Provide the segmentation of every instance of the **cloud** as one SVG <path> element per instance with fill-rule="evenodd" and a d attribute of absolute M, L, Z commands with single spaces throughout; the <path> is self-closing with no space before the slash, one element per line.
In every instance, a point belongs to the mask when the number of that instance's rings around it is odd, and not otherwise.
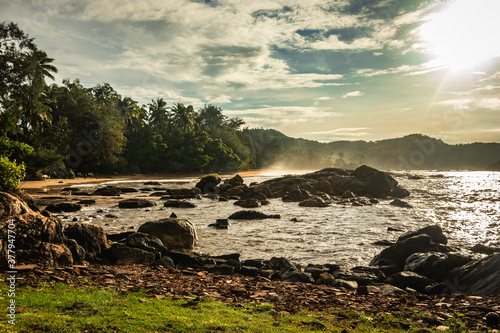
<path fill-rule="evenodd" d="M 360 91 L 351 91 L 353 92 L 349 92 L 343 95 L 342 98 L 359 97 L 364 95 L 364 93 Z"/>

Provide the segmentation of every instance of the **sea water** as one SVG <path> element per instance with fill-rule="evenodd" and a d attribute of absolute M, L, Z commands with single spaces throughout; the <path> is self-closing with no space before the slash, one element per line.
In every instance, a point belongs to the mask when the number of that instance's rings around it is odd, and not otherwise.
<path fill-rule="evenodd" d="M 121 209 L 116 205 L 92 205 L 74 213 L 64 213 L 63 222 L 69 224 L 75 216 L 81 222 L 87 222 L 102 227 L 108 234 L 137 230 L 143 223 L 167 217 L 173 212 L 180 218 L 189 219 L 196 227 L 199 241 L 195 251 L 217 255 L 240 252 L 242 259 L 284 257 L 301 264 L 316 263 L 330 263 L 348 267 L 368 264 L 373 256 L 384 248 L 372 243 L 381 240 L 395 241 L 403 233 L 433 224 L 441 225 L 450 245 L 465 253 L 474 245 L 479 243 L 492 246 L 500 246 L 500 190 L 500 172 L 451 172 L 417 171 L 412 172 L 392 172 L 393 177 L 412 194 L 405 199 L 413 208 L 402 208 L 390 205 L 391 200 L 383 200 L 377 205 L 359 207 L 335 204 L 322 208 L 299 207 L 297 203 L 284 202 L 280 199 L 271 199 L 269 205 L 256 208 L 264 213 L 281 215 L 281 219 L 247 220 L 231 220 L 229 230 L 216 230 L 208 225 L 243 208 L 234 205 L 234 201 L 222 202 L 206 198 L 190 200 L 196 204 L 197 208 L 163 208 L 163 201 L 158 197 L 150 197 L 158 206 L 142 209 Z M 159 181 L 163 188 L 193 188 L 198 179 L 171 179 Z M 110 182 L 97 185 L 88 185 L 84 187 L 86 191 L 109 185 L 126 187 L 145 188 L 144 181 Z M 245 183 L 260 182 L 277 177 L 279 173 L 273 172 L 245 178 Z M 124 193 L 124 199 L 130 197 L 146 197 L 152 192 Z"/>

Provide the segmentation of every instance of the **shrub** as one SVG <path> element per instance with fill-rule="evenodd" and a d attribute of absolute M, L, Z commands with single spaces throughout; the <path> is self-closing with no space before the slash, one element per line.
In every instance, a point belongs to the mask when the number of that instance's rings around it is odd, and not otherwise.
<path fill-rule="evenodd" d="M 19 192 L 19 184 L 21 180 L 25 178 L 26 172 L 26 168 L 24 163 L 17 165 L 15 161 L 11 161 L 6 157 L 0 157 L 0 190 L 4 191 L 15 192 Z"/>

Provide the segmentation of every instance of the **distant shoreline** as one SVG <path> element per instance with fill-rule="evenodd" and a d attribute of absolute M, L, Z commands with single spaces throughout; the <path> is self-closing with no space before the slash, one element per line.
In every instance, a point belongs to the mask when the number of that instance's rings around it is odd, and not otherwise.
<path fill-rule="evenodd" d="M 20 188 L 29 192 L 46 191 L 54 190 L 75 185 L 92 184 L 99 184 L 114 181 L 114 182 L 125 181 L 134 181 L 143 180 L 147 181 L 177 179 L 187 179 L 200 178 L 207 174 L 200 174 L 181 174 L 177 175 L 173 174 L 155 175 L 146 174 L 142 175 L 131 175 L 109 176 L 104 176 L 99 178 L 91 177 L 77 177 L 73 179 L 51 179 L 36 181 L 20 181 Z M 257 176 L 268 173 L 277 173 L 278 170 L 268 169 L 255 169 L 230 173 L 218 174 L 223 178 L 227 178 L 232 177 L 238 174 L 244 178 Z M 308 170 L 279 170 L 281 172 L 286 173 L 302 173 L 310 171 Z"/>

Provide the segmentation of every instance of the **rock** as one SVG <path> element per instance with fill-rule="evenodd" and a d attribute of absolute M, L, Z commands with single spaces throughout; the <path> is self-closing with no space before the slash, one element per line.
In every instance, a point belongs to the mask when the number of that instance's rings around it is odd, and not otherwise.
<path fill-rule="evenodd" d="M 305 200 L 311 197 L 311 193 L 309 191 L 301 189 L 297 189 L 291 191 L 283 196 L 282 199 L 285 202 L 300 202 Z"/>
<path fill-rule="evenodd" d="M 450 270 L 456 267 L 466 264 L 472 260 L 472 259 L 456 254 L 446 254 L 438 252 L 429 252 L 425 253 L 414 253 L 406 259 L 404 270 L 407 271 L 411 271 L 435 280 L 442 281 Z"/>
<path fill-rule="evenodd" d="M 347 289 L 356 290 L 358 287 L 358 283 L 355 281 L 349 281 L 341 279 L 335 279 L 333 283 L 334 288 L 335 287 L 339 287 Z"/>
<path fill-rule="evenodd" d="M 203 193 L 208 193 L 213 192 L 215 191 L 215 187 L 221 182 L 221 179 L 218 174 L 211 174 L 203 177 L 201 179 L 196 185 L 196 189 L 197 187 Z"/>
<path fill-rule="evenodd" d="M 133 233 L 126 238 L 125 244 L 129 247 L 138 248 L 150 252 L 154 253 L 158 253 L 162 255 L 167 253 L 168 251 L 167 247 L 164 246 L 162 242 L 158 237 L 148 234 L 140 232 L 136 232 L 138 233 Z"/>
<path fill-rule="evenodd" d="M 106 214 L 105 217 L 108 218 L 118 218 L 118 216 L 113 214 Z"/>
<path fill-rule="evenodd" d="M 489 256 L 480 260 L 475 260 L 463 266 L 452 269 L 448 275 L 448 281 L 452 281 L 454 289 L 478 295 L 487 295 L 491 294 L 498 295 L 500 294 L 500 252 Z"/>
<path fill-rule="evenodd" d="M 78 203 L 78 204 L 87 206 L 90 205 L 95 204 L 96 202 L 96 200 L 90 199 L 83 199 L 85 200 L 80 200 Z"/>
<path fill-rule="evenodd" d="M 147 181 L 149 182 L 145 182 L 144 185 L 147 186 L 161 186 L 161 183 L 156 181 Z"/>
<path fill-rule="evenodd" d="M 107 196 L 120 196 L 121 190 L 118 188 L 114 186 L 105 186 L 107 187 L 100 188 L 96 190 L 92 193 L 92 195 Z"/>
<path fill-rule="evenodd" d="M 450 291 L 448 287 L 445 283 L 440 282 L 436 282 L 429 285 L 424 288 L 423 293 L 428 294 L 434 295 L 438 295 L 443 294 L 451 292 Z"/>
<path fill-rule="evenodd" d="M 498 252 L 500 252 L 500 248 L 490 247 L 486 246 L 482 244 L 476 244 L 470 249 L 472 252 L 490 255 L 491 254 Z"/>
<path fill-rule="evenodd" d="M 355 194 L 348 190 L 347 190 L 342 194 L 342 198 L 344 199 L 348 199 L 355 198 Z"/>
<path fill-rule="evenodd" d="M 368 292 L 378 292 L 382 294 L 389 295 L 402 295 L 407 294 L 407 292 L 395 286 L 389 284 L 383 283 L 375 283 L 366 286 Z"/>
<path fill-rule="evenodd" d="M 368 194 L 374 197 L 381 197 L 390 196 L 398 184 L 396 180 L 386 173 L 377 170 L 368 166 L 364 165 L 357 168 L 353 173 L 354 176 L 360 179 L 365 183 L 367 194 Z"/>
<path fill-rule="evenodd" d="M 358 283 L 356 284 L 362 285 L 366 285 L 381 280 L 375 273 L 367 271 L 358 271 L 348 270 L 350 271 L 343 270 L 339 270 L 332 273 L 335 279 L 339 279 L 349 281 L 354 281 Z"/>
<path fill-rule="evenodd" d="M 241 199 L 235 202 L 234 205 L 236 205 L 240 206 L 244 208 L 256 208 L 260 206 L 260 202 L 256 199 L 252 198 L 247 198 L 249 199 Z"/>
<path fill-rule="evenodd" d="M 437 245 L 432 242 L 431 236 L 424 234 L 420 234 L 415 236 L 399 241 L 394 245 L 383 250 L 373 258 L 369 265 L 373 266 L 396 265 L 401 270 L 403 269 L 407 258 L 414 253 L 421 252 L 428 252 L 437 249 Z"/>
<path fill-rule="evenodd" d="M 172 218 L 177 218 L 177 215 L 173 212 L 172 212 L 169 217 Z"/>
<path fill-rule="evenodd" d="M 203 265 L 203 261 L 201 257 L 200 256 L 193 253 L 187 252 L 174 251 L 170 251 L 167 255 L 168 257 L 172 259 L 176 266 L 177 267 L 190 267 L 195 268 L 200 267 Z"/>
<path fill-rule="evenodd" d="M 486 318 L 486 325 L 491 328 L 498 328 L 500 325 L 500 315 L 496 312 L 491 312 L 487 314 L 485 320 Z"/>
<path fill-rule="evenodd" d="M 426 287 L 435 282 L 430 279 L 413 272 L 404 271 L 395 274 L 388 278 L 385 282 L 386 283 L 390 284 L 402 289 L 411 288 L 416 290 L 422 293 Z"/>
<path fill-rule="evenodd" d="M 243 184 L 244 182 L 243 178 L 238 174 L 233 177 L 225 180 L 224 183 L 225 184 L 232 186 L 230 187 L 235 187 Z"/>
<path fill-rule="evenodd" d="M 333 275 L 327 272 L 322 272 L 316 280 L 316 282 L 322 284 L 333 285 L 335 279 Z M 313 277 L 314 279 L 314 274 Z"/>
<path fill-rule="evenodd" d="M 67 238 L 73 239 L 84 249 L 86 254 L 85 259 L 89 260 L 94 259 L 103 251 L 109 248 L 108 241 L 106 235 L 101 227 L 94 226 L 87 223 L 77 223 L 70 225 L 64 229 L 64 233 Z"/>
<path fill-rule="evenodd" d="M 264 213 L 257 211 L 247 210 L 243 210 L 245 211 L 239 211 L 234 213 L 227 218 L 230 219 L 244 219 L 242 220 L 251 219 L 263 219 L 274 218 L 279 219 L 281 216 L 277 214 L 275 215 L 268 215 Z"/>
<path fill-rule="evenodd" d="M 195 208 L 196 206 L 195 204 L 187 201 L 172 200 L 168 200 L 164 203 L 164 207 L 186 208 Z"/>
<path fill-rule="evenodd" d="M 170 218 L 166 218 L 158 221 L 147 222 L 139 227 L 138 232 L 143 232 L 158 237 L 169 250 L 178 249 L 192 249 L 197 241 L 197 236 L 195 227 L 190 221 L 182 219 Z"/>
<path fill-rule="evenodd" d="M 135 188 L 126 187 L 124 188 L 120 188 L 118 189 L 122 192 L 120 193 L 134 193 L 139 192 L 139 190 Z"/>
<path fill-rule="evenodd" d="M 443 244 L 447 244 L 447 239 L 439 225 L 431 225 L 418 230 L 409 232 L 402 235 L 398 238 L 398 242 L 414 236 L 424 234 L 430 236 L 432 240 L 434 243 Z"/>
<path fill-rule="evenodd" d="M 9 242 L 7 236 L 10 230 L 15 230 L 15 256 L 16 262 L 39 263 L 53 267 L 68 265 L 72 260 L 71 252 L 65 245 L 66 238 L 63 232 L 62 223 L 58 218 L 44 215 L 42 212 L 32 209 L 30 205 L 21 199 L 8 193 L 0 192 L 0 233 L 6 237 L 0 237 L 0 257 L 6 257 L 9 252 Z"/>
<path fill-rule="evenodd" d="M 149 265 L 155 262 L 155 254 L 138 248 L 133 247 L 129 247 L 123 244 L 118 243 L 114 243 L 109 250 L 106 251 L 106 257 L 111 260 L 117 265 L 129 265 L 138 264 Z"/>
<path fill-rule="evenodd" d="M 106 236 L 108 240 L 115 242 L 125 242 L 126 238 L 132 234 L 135 234 L 135 232 L 131 231 L 127 232 L 125 232 L 114 234 L 107 234 Z"/>
<path fill-rule="evenodd" d="M 264 267 L 264 263 L 265 264 L 263 259 L 249 259 L 244 261 L 241 263 L 245 266 L 252 267 L 260 269 L 260 268 Z"/>
<path fill-rule="evenodd" d="M 325 207 L 329 205 L 327 202 L 320 197 L 318 196 L 313 196 L 309 198 L 300 202 L 298 205 L 304 207 Z"/>
<path fill-rule="evenodd" d="M 73 259 L 71 251 L 64 244 L 44 243 L 40 251 L 41 256 L 41 260 L 45 266 L 50 267 L 58 267 L 73 266 Z"/>
<path fill-rule="evenodd" d="M 412 208 L 414 207 L 410 204 L 402 200 L 398 199 L 394 199 L 390 204 L 390 205 L 402 208 Z"/>
<path fill-rule="evenodd" d="M 292 282 L 310 282 L 310 283 L 314 282 L 311 275 L 308 273 L 303 272 L 298 269 L 294 267 L 287 267 L 279 271 L 279 278 L 282 280 Z"/>
<path fill-rule="evenodd" d="M 208 267 L 208 271 L 218 274 L 231 275 L 233 274 L 235 270 L 233 266 L 225 264 L 220 264 L 222 265 L 212 265 L 212 267 Z"/>
<path fill-rule="evenodd" d="M 266 269 L 271 269 L 280 271 L 285 269 L 286 268 L 296 268 L 289 260 L 283 257 L 272 257 L 269 261 L 265 262 L 264 267 Z"/>
<path fill-rule="evenodd" d="M 154 265 L 160 266 L 158 265 L 160 265 L 164 267 L 170 267 L 175 268 L 175 264 L 173 260 L 170 257 L 166 256 L 162 256 L 161 258 L 156 261 L 155 261 Z"/>
<path fill-rule="evenodd" d="M 397 198 L 404 198 L 410 196 L 410 192 L 399 185 L 397 185 L 390 193 L 391 196 Z"/>
<path fill-rule="evenodd" d="M 211 227 L 215 227 L 217 229 L 228 229 L 228 228 L 230 224 L 228 219 L 218 219 L 217 218 L 216 223 L 208 225 Z"/>
<path fill-rule="evenodd" d="M 73 259 L 73 264 L 82 265 L 85 258 L 86 252 L 85 254 L 85 249 L 81 246 L 73 239 L 69 239 L 65 242 L 67 247 L 70 251 Z"/>
<path fill-rule="evenodd" d="M 142 208 L 151 207 L 156 205 L 156 203 L 148 200 L 146 199 L 141 199 L 131 198 L 133 199 L 128 199 L 120 201 L 118 205 L 120 209 L 121 208 L 133 209 L 136 208 Z"/>
<path fill-rule="evenodd" d="M 50 205 L 45 208 L 45 210 L 52 212 L 75 212 L 81 210 L 82 206 L 80 204 L 74 203 L 61 203 L 54 205 Z"/>
<path fill-rule="evenodd" d="M 246 266 L 242 266 L 240 270 L 240 274 L 247 276 L 257 276 L 259 271 L 259 269 L 254 267 Z"/>

